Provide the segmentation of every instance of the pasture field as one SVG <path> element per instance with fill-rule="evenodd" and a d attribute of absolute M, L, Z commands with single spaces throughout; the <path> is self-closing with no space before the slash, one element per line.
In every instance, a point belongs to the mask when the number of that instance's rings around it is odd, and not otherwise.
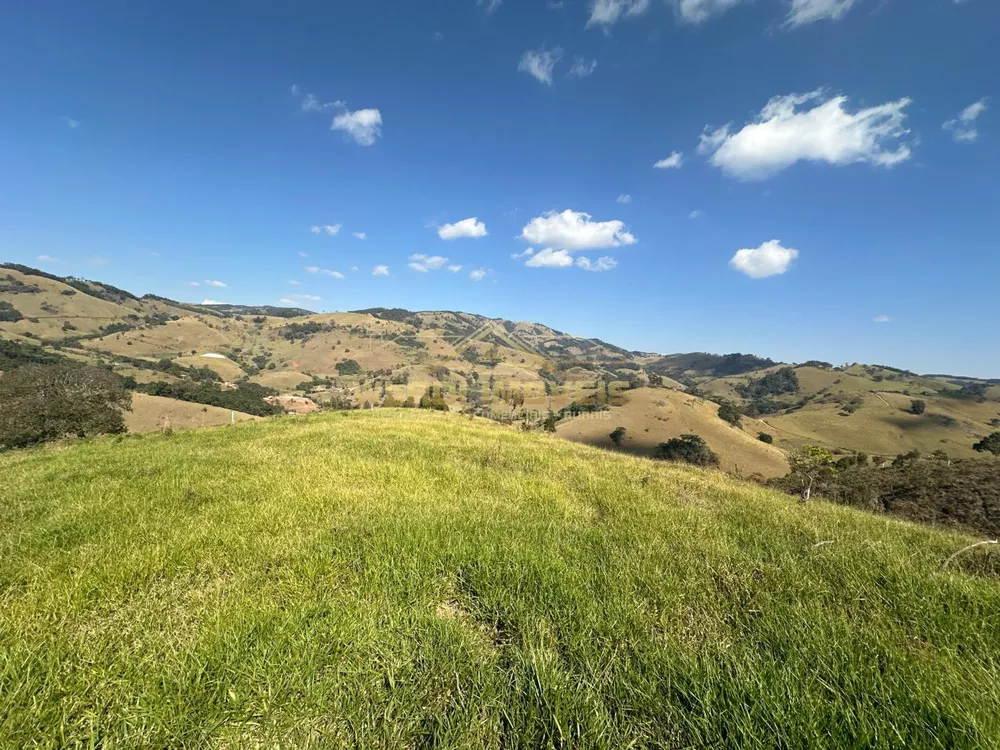
<path fill-rule="evenodd" d="M 718 472 L 668 465 L 446 413 L 385 409 L 255 421 L 214 429 L 80 441 L 0 456 L 0 747 L 250 747 L 465 748 L 827 747 L 1000 748 L 1000 590 L 989 548 L 972 549 L 946 565 L 972 538 L 819 502 L 800 505 L 794 499 Z"/>

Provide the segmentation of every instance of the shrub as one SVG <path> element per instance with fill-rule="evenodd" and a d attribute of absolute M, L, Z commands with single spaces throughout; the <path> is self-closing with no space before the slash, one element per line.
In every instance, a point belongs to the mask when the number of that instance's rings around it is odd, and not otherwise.
<path fill-rule="evenodd" d="M 658 446 L 653 457 L 660 460 L 677 461 L 684 462 L 699 466 L 718 466 L 720 462 L 718 455 L 712 451 L 701 437 L 693 434 L 686 434 L 678 438 L 674 438 Z"/>
<path fill-rule="evenodd" d="M 972 446 L 977 452 L 988 452 L 996 456 L 1000 456 L 1000 432 L 994 432 Z"/>
<path fill-rule="evenodd" d="M 18 448 L 71 435 L 81 436 L 125 432 L 123 412 L 131 409 L 131 393 L 124 388 L 122 379 L 107 369 L 73 364 L 38 365 L 30 364 L 11 371 L 0 377 L 0 402 L 4 405 L 0 413 L 0 447 Z"/>
<path fill-rule="evenodd" d="M 747 383 L 734 386 L 737 392 L 745 398 L 753 400 L 766 398 L 767 396 L 798 392 L 800 386 L 798 378 L 794 368 L 786 367 L 756 379 L 752 379 Z"/>
<path fill-rule="evenodd" d="M 24 317 L 18 310 L 14 308 L 12 304 L 8 302 L 0 300 L 0 322 L 17 322 L 23 319 Z"/>
<path fill-rule="evenodd" d="M 922 400 L 916 399 L 912 399 L 909 412 L 915 415 L 919 415 L 923 414 L 926 410 L 926 402 Z"/>
<path fill-rule="evenodd" d="M 758 434 L 758 439 L 762 442 L 768 444 L 773 444 L 774 440 L 772 436 L 767 433 L 762 432 Z"/>
<path fill-rule="evenodd" d="M 626 433 L 626 428 L 619 426 L 614 429 L 609 435 L 610 438 L 615 445 L 615 446 L 620 447 L 625 437 Z"/>

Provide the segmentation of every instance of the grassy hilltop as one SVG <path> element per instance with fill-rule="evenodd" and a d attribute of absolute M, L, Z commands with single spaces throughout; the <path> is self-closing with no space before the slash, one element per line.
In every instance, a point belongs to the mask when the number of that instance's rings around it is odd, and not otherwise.
<path fill-rule="evenodd" d="M 0 455 L 0 746 L 217 747 L 1000 747 L 1000 587 L 990 547 L 967 552 L 944 569 L 949 556 L 974 540 L 819 502 L 806 504 L 721 474 L 661 464 L 453 415 L 387 409 L 245 423 L 218 429 L 94 441 Z"/>

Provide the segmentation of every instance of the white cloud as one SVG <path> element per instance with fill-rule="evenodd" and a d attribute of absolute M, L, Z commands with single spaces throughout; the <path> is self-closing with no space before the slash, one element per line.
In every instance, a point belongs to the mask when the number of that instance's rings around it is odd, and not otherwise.
<path fill-rule="evenodd" d="M 471 217 L 455 223 L 445 224 L 439 227 L 437 231 L 440 238 L 446 240 L 452 240 L 460 238 L 477 238 L 485 236 L 488 234 L 486 225 L 475 217 Z"/>
<path fill-rule="evenodd" d="M 695 209 L 691 211 L 688 216 L 689 219 L 694 220 L 700 218 L 704 216 L 704 211 Z"/>
<path fill-rule="evenodd" d="M 477 282 L 482 280 L 490 272 L 485 269 L 481 268 L 472 271 L 469 275 L 469 278 Z"/>
<path fill-rule="evenodd" d="M 534 254 L 534 249 L 530 247 L 519 253 L 514 253 L 510 255 L 510 258 L 514 260 L 519 260 L 523 258 L 528 257 Z"/>
<path fill-rule="evenodd" d="M 298 84 L 293 84 L 290 88 L 290 92 L 293 97 L 298 97 L 300 94 L 300 88 Z"/>
<path fill-rule="evenodd" d="M 316 234 L 326 233 L 327 235 L 332 237 L 338 235 L 342 227 L 340 224 L 334 224 L 332 225 L 314 225 L 310 227 L 311 233 Z M 309 257 L 304 253 L 298 253 L 302 257 Z"/>
<path fill-rule="evenodd" d="M 654 168 L 661 169 L 678 169 L 682 167 L 683 163 L 683 155 L 681 152 L 673 151 L 670 156 L 654 163 Z"/>
<path fill-rule="evenodd" d="M 291 285 L 296 285 L 296 286 L 300 285 L 300 282 L 296 280 L 290 280 L 287 282 Z"/>
<path fill-rule="evenodd" d="M 756 248 L 738 250 L 729 262 L 730 268 L 740 272 L 754 279 L 759 279 L 784 274 L 788 269 L 790 265 L 799 255 L 799 251 L 795 249 L 782 247 L 780 240 L 771 240 Z"/>
<path fill-rule="evenodd" d="M 303 258 L 307 258 L 309 257 L 307 253 L 301 251 L 297 253 L 299 257 Z"/>
<path fill-rule="evenodd" d="M 886 323 L 891 322 L 892 318 L 886 315 L 879 315 L 873 318 L 873 322 L 880 323 Z"/>
<path fill-rule="evenodd" d="M 60 263 L 59 259 L 48 255 L 40 255 L 36 257 L 36 261 L 43 263 Z"/>
<path fill-rule="evenodd" d="M 572 255 L 566 249 L 556 250 L 549 248 L 545 248 L 532 255 L 525 263 L 526 267 L 539 268 L 557 268 L 572 267 L 574 263 Z"/>
<path fill-rule="evenodd" d="M 305 111 L 317 112 L 329 109 L 345 107 L 344 102 L 338 100 L 330 102 L 320 102 L 317 97 L 312 94 L 306 94 L 302 102 L 302 110 Z"/>
<path fill-rule="evenodd" d="M 350 270 L 353 272 L 357 272 L 359 269 L 359 267 L 357 266 L 351 266 Z"/>
<path fill-rule="evenodd" d="M 205 298 L 201 304 L 206 305 L 217 305 L 228 304 L 224 302 Z"/>
<path fill-rule="evenodd" d="M 190 286 L 195 287 L 199 287 L 201 282 L 193 281 L 191 283 L 190 281 Z"/>
<path fill-rule="evenodd" d="M 278 304 L 283 305 L 292 306 L 296 306 L 296 301 L 287 297 L 279 299 Z"/>
<path fill-rule="evenodd" d="M 460 272 L 464 266 L 455 264 L 456 265 L 450 265 L 446 267 L 449 272 L 456 273 Z"/>
<path fill-rule="evenodd" d="M 696 24 L 704 22 L 713 16 L 722 14 L 744 0 L 673 0 L 677 15 L 684 22 Z"/>
<path fill-rule="evenodd" d="M 343 279 L 345 278 L 344 274 L 333 270 L 321 268 L 317 266 L 307 266 L 304 270 L 309 273 L 326 275 L 338 279 Z"/>
<path fill-rule="evenodd" d="M 956 117 L 945 122 L 942 126 L 944 130 L 951 132 L 955 142 L 975 142 L 978 138 L 978 131 L 974 122 L 987 110 L 987 99 L 983 98 L 967 107 Z"/>
<path fill-rule="evenodd" d="M 590 14 L 586 27 L 597 25 L 609 26 L 614 24 L 623 18 L 636 17 L 646 12 L 650 5 L 650 0 L 592 0 Z"/>
<path fill-rule="evenodd" d="M 911 149 L 901 139 L 910 132 L 902 126 L 906 117 L 905 111 L 911 100 L 907 98 L 850 113 L 844 109 L 848 97 L 839 96 L 823 101 L 822 89 L 808 93 L 773 97 L 755 120 L 733 134 L 729 125 L 716 129 L 706 128 L 701 137 L 699 153 L 711 154 L 709 161 L 731 176 L 746 180 L 764 179 L 800 161 L 824 162 L 836 166 L 861 163 L 890 167 L 911 158 Z M 803 104 L 820 100 L 812 109 L 799 110 Z"/>
<path fill-rule="evenodd" d="M 552 81 L 554 68 L 564 54 L 561 46 L 548 51 L 543 47 L 537 50 L 529 50 L 522 55 L 518 67 L 518 71 L 527 73 L 546 85 L 552 85 Z"/>
<path fill-rule="evenodd" d="M 81 123 L 80 121 L 69 117 L 64 116 L 60 118 L 70 129 L 75 129 L 79 127 Z"/>
<path fill-rule="evenodd" d="M 218 288 L 223 288 L 227 287 L 227 284 L 221 281 L 215 280 L 205 280 L 204 283 L 206 286 Z"/>
<path fill-rule="evenodd" d="M 331 125 L 331 130 L 338 130 L 343 132 L 357 143 L 363 146 L 371 146 L 380 138 L 382 119 L 380 110 L 373 108 L 351 111 L 345 111 L 335 116 Z"/>
<path fill-rule="evenodd" d="M 632 197 L 628 194 L 620 194 L 616 200 L 619 203 L 624 204 L 628 204 L 632 202 Z"/>
<path fill-rule="evenodd" d="M 596 59 L 586 63 L 584 58 L 580 56 L 576 56 L 568 75 L 572 77 L 584 78 L 589 76 L 596 70 L 597 64 Z"/>
<path fill-rule="evenodd" d="M 287 296 L 286 299 L 298 300 L 311 301 L 320 301 L 323 299 L 319 296 L 308 294 L 293 294 Z"/>
<path fill-rule="evenodd" d="M 551 211 L 532 219 L 522 230 L 521 238 L 533 244 L 546 246 L 573 251 L 578 250 L 598 249 L 636 244 L 637 239 L 627 231 L 623 222 L 619 220 L 600 222 L 592 221 L 591 215 L 567 209 L 560 213 Z"/>
<path fill-rule="evenodd" d="M 447 264 L 448 258 L 440 256 L 429 256 L 425 254 L 414 254 L 409 257 L 409 267 L 415 271 L 425 273 L 431 270 L 439 270 Z"/>
<path fill-rule="evenodd" d="M 388 265 L 378 265 L 373 268 L 372 275 L 375 276 L 390 276 Z"/>
<path fill-rule="evenodd" d="M 501 5 L 503 0 L 477 0 L 477 5 L 481 7 L 485 6 L 485 11 L 488 15 L 494 13 Z"/>
<path fill-rule="evenodd" d="M 364 232 L 353 232 L 352 235 L 357 239 L 362 240 L 366 240 L 368 235 Z"/>
<path fill-rule="evenodd" d="M 435 31 L 433 35 L 433 39 L 437 42 L 439 42 L 443 41 L 445 37 L 443 33 L 439 31 Z"/>
<path fill-rule="evenodd" d="M 790 26 L 798 26 L 822 20 L 838 20 L 850 10 L 857 0 L 791 0 L 791 6 L 787 21 Z"/>
<path fill-rule="evenodd" d="M 617 261 L 612 256 L 602 256 L 595 262 L 591 262 L 590 259 L 584 256 L 576 257 L 575 265 L 580 268 L 586 271 L 597 272 L 602 272 L 614 269 L 617 265 Z"/>

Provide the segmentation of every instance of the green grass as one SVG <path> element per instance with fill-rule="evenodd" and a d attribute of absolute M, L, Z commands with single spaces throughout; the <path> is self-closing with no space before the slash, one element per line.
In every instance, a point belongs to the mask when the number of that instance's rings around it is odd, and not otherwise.
<path fill-rule="evenodd" d="M 969 539 L 817 502 L 808 505 L 717 473 L 662 465 L 448 415 L 385 410 L 255 422 L 220 429 L 88 442 L 0 457 L 0 747 L 606 747 L 1000 747 L 1000 582 L 941 565 Z"/>

